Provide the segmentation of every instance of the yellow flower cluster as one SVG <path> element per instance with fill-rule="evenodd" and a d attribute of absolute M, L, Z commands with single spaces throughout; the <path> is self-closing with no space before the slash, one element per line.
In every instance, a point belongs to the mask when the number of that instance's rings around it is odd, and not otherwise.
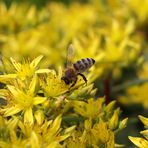
<path fill-rule="evenodd" d="M 19 61 L 23 57 L 28 57 L 32 59 L 37 56 L 42 55 L 46 56 L 41 63 L 44 67 L 61 65 L 65 60 L 66 51 L 64 51 L 66 46 L 67 46 L 68 42 L 73 41 L 74 46 L 76 50 L 75 59 L 86 57 L 91 57 L 95 59 L 97 63 L 98 77 L 103 73 L 104 69 L 108 71 L 112 70 L 114 66 L 115 67 L 120 68 L 134 61 L 139 55 L 141 49 L 136 39 L 137 35 L 133 38 L 132 33 L 134 32 L 135 24 L 135 20 L 129 19 L 128 22 L 121 23 L 119 19 L 115 17 L 114 19 L 108 16 L 104 21 L 105 13 L 100 13 L 100 7 L 96 7 L 92 4 L 88 5 L 87 4 L 81 5 L 78 3 L 73 3 L 68 7 L 62 4 L 55 3 L 51 3 L 47 5 L 45 9 L 39 11 L 38 12 L 34 6 L 28 7 L 24 5 L 22 7 L 16 4 L 11 5 L 9 9 L 2 3 L 0 5 L 2 11 L 1 28 L 5 28 L 6 31 L 0 32 L 1 50 L 2 54 L 6 57 L 12 56 Z M 11 20 L 15 14 L 15 21 L 11 21 Z M 27 13 L 27 18 L 24 18 L 24 13 Z M 12 23 L 16 22 L 16 26 Z M 102 22 L 105 25 L 101 26 Z M 80 13 L 81 10 L 84 13 Z"/>
<path fill-rule="evenodd" d="M 67 5 L 61 2 L 48 2 L 45 6 L 39 8 L 26 2 L 17 3 L 11 2 L 9 8 L 4 1 L 0 3 L 0 100 L 0 147 L 32 147 L 59 148 L 57 147 L 78 148 L 80 147 L 85 148 L 89 147 L 100 148 L 114 148 L 122 145 L 116 144 L 116 133 L 126 126 L 127 118 L 120 120 L 120 109 L 115 107 L 115 101 L 110 102 L 109 97 L 117 98 L 122 105 L 137 104 L 141 104 L 146 110 L 148 107 L 148 75 L 147 52 L 148 46 L 147 42 L 148 36 L 147 26 L 148 14 L 148 0 L 113 0 L 87 0 L 87 2 L 72 1 Z M 71 87 L 61 80 L 63 73 L 64 65 L 67 63 L 66 48 L 70 42 L 74 47 L 74 55 L 70 62 L 74 63 L 80 59 L 85 58 L 94 58 L 95 64 L 90 68 L 88 74 L 86 70 L 87 85 L 85 85 L 83 79 L 78 76 L 78 80 L 75 86 Z M 144 131 L 145 138 L 135 139 L 132 137 L 128 138 L 139 147 L 147 147 L 147 138 Z M 146 118 L 140 116 L 141 120 L 145 123 Z"/>
<path fill-rule="evenodd" d="M 62 74 L 60 69 L 58 75 L 54 70 L 48 69 L 39 69 L 38 65 L 42 58 L 42 56 L 40 56 L 36 58 L 31 62 L 29 61 L 17 62 L 11 58 L 10 59 L 14 68 L 14 73 L 1 75 L 0 78 L 0 82 L 5 84 L 4 88 L 0 90 L 0 94 L 1 98 L 4 102 L 0 109 L 0 134 L 0 147 L 4 148 L 5 147 L 51 147 L 55 148 L 60 147 L 79 147 L 81 144 L 83 147 L 90 146 L 100 147 L 101 146 L 109 148 L 114 148 L 115 144 L 115 133 L 121 130 L 126 126 L 127 118 L 121 121 L 119 120 L 120 112 L 119 108 L 115 109 L 115 100 L 106 106 L 104 104 L 104 98 L 100 98 L 96 99 L 92 98 L 95 94 L 96 90 L 91 86 L 93 85 L 84 86 L 82 82 L 79 80 L 74 88 L 70 88 L 70 86 L 65 84 L 61 79 Z M 90 99 L 87 97 L 91 97 Z"/>

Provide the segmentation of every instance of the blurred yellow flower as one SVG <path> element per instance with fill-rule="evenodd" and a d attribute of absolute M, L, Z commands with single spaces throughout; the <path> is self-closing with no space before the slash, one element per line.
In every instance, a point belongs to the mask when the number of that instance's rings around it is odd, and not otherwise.
<path fill-rule="evenodd" d="M 147 65 L 148 65 L 147 63 L 144 63 L 141 70 L 138 71 L 139 82 L 140 80 L 144 82 L 143 83 L 138 85 L 131 86 L 128 88 L 127 88 L 126 92 L 126 96 L 120 96 L 119 99 L 120 102 L 127 105 L 130 104 L 143 104 L 141 105 L 145 108 L 148 108 L 148 98 L 147 100 L 148 96 L 147 92 L 148 88 L 148 82 L 147 77 L 148 73 L 148 69 Z M 130 99 L 127 99 L 128 98 Z"/>
<path fill-rule="evenodd" d="M 128 87 L 127 94 L 127 98 L 126 96 L 122 96 L 119 98 L 120 102 L 122 102 L 124 104 L 134 104 L 132 103 L 137 104 L 141 104 L 144 106 L 142 107 L 148 108 L 148 102 L 147 97 L 148 97 L 147 93 L 148 87 L 148 83 L 144 83 L 146 84 L 143 84 L 139 86 L 133 86 L 129 88 Z M 130 99 L 127 99 L 128 98 Z"/>
<path fill-rule="evenodd" d="M 42 22 L 46 19 L 48 15 L 47 14 L 49 13 L 44 13 L 42 10 L 39 14 L 35 6 L 29 6 L 26 4 L 22 4 L 22 3 L 18 5 L 17 3 L 12 3 L 8 8 L 4 2 L 0 2 L 0 16 L 1 20 L 0 24 L 0 28 L 2 28 L 2 31 L 0 33 L 8 34 L 17 33 L 18 33 L 25 30 L 26 29 L 34 26 L 37 25 Z M 25 19 L 24 18 L 24 14 L 26 14 Z"/>
<path fill-rule="evenodd" d="M 129 8 L 129 12 L 130 10 L 132 14 L 133 12 L 136 16 L 137 21 L 141 24 L 144 23 L 146 23 L 148 16 L 148 8 L 147 10 L 148 1 L 147 0 L 143 0 L 142 4 L 140 0 L 129 0 L 127 1 L 127 5 Z"/>

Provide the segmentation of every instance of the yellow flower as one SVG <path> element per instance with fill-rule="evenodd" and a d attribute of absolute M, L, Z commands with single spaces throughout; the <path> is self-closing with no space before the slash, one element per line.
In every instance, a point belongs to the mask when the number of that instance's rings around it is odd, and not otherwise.
<path fill-rule="evenodd" d="M 62 146 L 60 142 L 64 141 L 66 139 L 71 136 L 72 133 L 75 128 L 75 126 L 72 126 L 66 129 L 65 130 L 61 128 L 61 123 L 62 119 L 61 116 L 57 116 L 54 120 L 45 121 L 43 124 L 39 125 L 36 124 L 32 127 L 29 126 L 24 124 L 19 120 L 16 118 L 8 120 L 10 121 L 4 120 L 1 116 L 0 119 L 0 143 L 0 147 L 5 148 L 5 147 L 9 148 L 14 147 L 18 148 L 23 147 L 21 148 L 29 147 L 33 147 L 31 148 L 38 147 L 36 148 L 44 147 L 51 148 L 49 147 L 56 148 L 61 148 Z M 17 133 L 16 131 L 17 128 Z"/>
<path fill-rule="evenodd" d="M 0 5 L 0 16 L 1 20 L 0 24 L 0 28 L 3 28 L 5 34 L 12 33 L 17 33 L 24 30 L 25 29 L 32 27 L 43 20 L 47 17 L 47 12 L 46 14 L 42 12 L 38 13 L 37 14 L 37 10 L 35 6 L 31 6 L 29 7 L 25 4 L 21 4 L 20 2 L 19 6 L 17 3 L 12 3 L 9 8 L 8 8 L 4 2 L 1 2 Z M 24 14 L 26 14 L 25 20 L 24 18 Z M 41 17 L 42 15 L 42 19 Z"/>
<path fill-rule="evenodd" d="M 20 147 L 25 147 L 25 140 L 23 139 L 18 138 L 17 136 L 18 136 L 16 132 L 18 123 L 19 121 L 17 117 L 14 117 L 8 120 L 7 120 L 0 116 L 0 147 L 2 148 L 6 148 L 4 147 L 10 148 L 14 146 L 19 148 Z"/>
<path fill-rule="evenodd" d="M 101 145 L 103 146 L 107 145 L 107 148 L 114 148 L 114 135 L 112 131 L 108 128 L 106 123 L 101 121 L 100 122 L 93 125 L 92 126 L 92 121 L 90 120 L 86 120 L 85 123 L 85 129 L 81 138 L 82 142 L 84 142 L 91 146 L 91 145 L 96 147 L 99 146 L 101 147 Z"/>
<path fill-rule="evenodd" d="M 33 128 L 31 128 L 26 125 L 25 125 L 21 122 L 19 123 L 19 127 L 20 127 L 24 135 L 28 137 L 28 144 L 34 146 L 32 147 L 36 147 L 36 146 L 38 142 L 39 147 L 42 146 L 51 148 L 50 147 L 50 146 L 53 147 L 56 145 L 56 146 L 60 146 L 60 142 L 66 139 L 70 136 L 72 132 L 75 128 L 75 126 L 70 127 L 65 130 L 61 128 L 61 123 L 62 119 L 60 115 L 53 120 L 48 120 L 50 121 L 45 120 L 43 124 L 39 125 L 35 124 Z M 61 131 L 62 129 L 62 133 Z M 30 132 L 31 131 L 33 132 Z"/>
<path fill-rule="evenodd" d="M 57 75 L 56 73 L 53 69 L 53 72 L 51 69 L 51 72 L 46 75 L 45 75 L 42 77 L 41 78 L 40 83 L 41 81 L 41 85 L 44 95 L 47 97 L 55 97 L 60 95 L 68 91 L 70 86 L 65 84 L 65 82 L 61 80 L 62 75 L 62 71 L 63 70 L 59 69 L 59 73 Z"/>
<path fill-rule="evenodd" d="M 148 118 L 141 116 L 139 116 L 139 118 L 143 123 L 145 126 L 146 130 L 145 130 L 141 132 L 140 132 L 144 137 L 145 138 L 135 137 L 129 136 L 129 139 L 137 146 L 141 148 L 147 148 L 148 146 Z"/>
<path fill-rule="evenodd" d="M 92 123 L 94 122 L 90 119 L 86 120 L 85 120 L 83 129 L 79 130 L 79 128 L 72 133 L 71 137 L 68 138 L 65 142 L 65 146 L 67 146 L 69 148 L 79 148 L 81 146 L 83 148 L 88 147 L 88 146 L 97 148 L 99 147 L 114 148 L 115 146 L 115 142 L 114 135 L 113 131 L 110 130 L 105 122 L 101 121 L 98 123 Z"/>
<path fill-rule="evenodd" d="M 16 71 L 16 75 L 23 80 L 28 77 L 32 77 L 35 73 L 39 73 L 48 72 L 50 71 L 47 69 L 43 70 L 45 69 L 42 70 L 42 69 L 37 70 L 37 67 L 39 63 L 43 57 L 44 56 L 39 56 L 36 58 L 31 62 L 29 62 L 25 61 L 24 64 L 18 63 L 12 58 L 10 58 L 11 61 Z"/>
<path fill-rule="evenodd" d="M 146 139 L 137 137 L 133 137 L 129 136 L 129 138 L 131 141 L 132 142 L 138 147 L 141 148 L 147 148 L 148 146 L 148 141 Z"/>
<path fill-rule="evenodd" d="M 7 83 L 12 81 L 16 78 L 22 80 L 22 81 L 27 80 L 28 80 L 34 76 L 35 74 L 46 73 L 50 72 L 50 70 L 48 69 L 38 69 L 38 65 L 41 60 L 43 57 L 44 56 L 39 56 L 32 61 L 33 62 L 26 61 L 25 60 L 23 64 L 22 64 L 18 62 L 17 62 L 12 58 L 10 58 L 10 59 L 15 70 L 15 73 L 11 74 L 0 75 L 0 82 L 4 83 L 8 84 Z"/>
<path fill-rule="evenodd" d="M 136 15 L 136 19 L 140 24 L 145 23 L 146 23 L 148 15 L 148 8 L 147 10 L 148 1 L 147 0 L 143 0 L 142 4 L 140 0 L 130 0 L 128 1 L 127 2 L 127 7 L 129 7 L 129 11 L 130 11 Z"/>
<path fill-rule="evenodd" d="M 10 116 L 11 116 L 20 112 L 22 112 L 24 115 L 24 123 L 30 125 L 32 125 L 34 123 L 33 112 L 33 107 L 38 105 L 39 104 L 43 104 L 46 99 L 46 97 L 41 97 L 36 95 L 36 88 L 37 80 L 37 76 L 34 76 L 30 84 L 28 89 L 22 90 L 21 88 L 17 88 L 13 86 L 9 85 L 7 87 L 10 92 L 11 101 L 5 106 L 4 105 L 4 109 L 1 109 L 1 113 L 2 111 L 5 117 Z"/>
<path fill-rule="evenodd" d="M 90 118 L 93 119 L 97 118 L 100 114 L 102 110 L 102 105 L 104 101 L 104 98 L 100 98 L 96 100 L 92 99 L 87 100 L 87 102 L 81 101 L 73 101 L 74 110 L 79 114 L 84 117 Z"/>
<path fill-rule="evenodd" d="M 119 98 L 121 103 L 126 104 L 142 104 L 144 108 L 148 108 L 148 98 L 147 100 L 148 96 L 148 92 L 147 94 L 148 87 L 148 83 L 143 83 L 145 84 L 134 86 L 133 86 L 127 89 L 127 96 L 122 96 Z M 127 99 L 128 98 L 130 99 Z"/>

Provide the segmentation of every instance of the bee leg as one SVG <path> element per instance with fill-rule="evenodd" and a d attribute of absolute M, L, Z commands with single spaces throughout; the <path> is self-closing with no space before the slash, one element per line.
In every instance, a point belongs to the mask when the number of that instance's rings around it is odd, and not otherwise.
<path fill-rule="evenodd" d="M 80 75 L 82 77 L 86 84 L 87 86 L 87 80 L 85 76 L 83 74 L 79 73 L 77 74 Z"/>
<path fill-rule="evenodd" d="M 77 81 L 77 76 L 75 80 L 73 83 L 70 87 L 70 88 L 74 86 L 75 85 Z"/>

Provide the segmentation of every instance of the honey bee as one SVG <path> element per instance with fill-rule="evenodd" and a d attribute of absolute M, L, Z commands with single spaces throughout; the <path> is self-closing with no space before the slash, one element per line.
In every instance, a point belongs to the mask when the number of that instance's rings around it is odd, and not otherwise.
<path fill-rule="evenodd" d="M 65 71 L 64 76 L 61 77 L 61 81 L 62 79 L 67 85 L 71 84 L 70 88 L 74 86 L 76 84 L 78 77 L 79 74 L 82 77 L 86 84 L 87 84 L 87 80 L 85 76 L 82 73 L 90 68 L 95 62 L 95 60 L 91 58 L 86 58 L 79 60 L 73 64 L 72 65 L 71 59 L 73 55 L 73 47 L 71 43 L 68 47 L 67 54 L 66 70 Z"/>

